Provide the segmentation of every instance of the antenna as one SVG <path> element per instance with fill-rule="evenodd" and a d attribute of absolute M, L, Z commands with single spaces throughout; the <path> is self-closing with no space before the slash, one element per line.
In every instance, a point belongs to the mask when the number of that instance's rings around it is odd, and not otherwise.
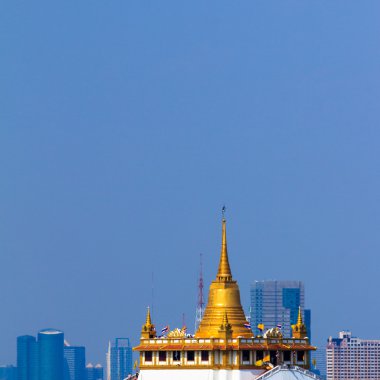
<path fill-rule="evenodd" d="M 204 284 L 203 283 L 203 271 L 202 254 L 200 254 L 200 271 L 198 283 L 198 298 L 196 311 L 195 324 L 195 333 L 198 329 L 199 325 L 202 320 L 204 312 L 205 306 L 204 298 L 203 293 Z"/>
<path fill-rule="evenodd" d="M 151 308 L 151 315 L 155 314 L 154 313 L 154 273 L 152 270 L 151 277 L 151 305 L 150 310 Z"/>

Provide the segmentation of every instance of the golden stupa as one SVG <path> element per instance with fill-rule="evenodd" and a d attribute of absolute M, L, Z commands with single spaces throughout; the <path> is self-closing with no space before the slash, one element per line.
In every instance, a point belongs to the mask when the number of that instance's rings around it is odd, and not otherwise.
<path fill-rule="evenodd" d="M 224 316 L 227 315 L 229 323 L 231 326 L 232 337 L 253 337 L 251 329 L 247 329 L 244 325 L 247 323 L 245 315 L 241 304 L 239 288 L 237 282 L 233 280 L 228 258 L 226 228 L 226 221 L 223 217 L 222 224 L 222 242 L 219 266 L 216 278 L 211 284 L 209 290 L 208 302 L 204 313 L 203 318 L 195 335 L 198 338 L 205 338 L 216 337 L 220 335 L 220 327 L 223 323 Z"/>
<path fill-rule="evenodd" d="M 202 320 L 194 335 L 186 333 L 186 326 L 169 331 L 167 327 L 160 331 L 162 335 L 158 336 L 148 307 L 145 322 L 142 326 L 140 344 L 133 349 L 139 353 L 140 380 L 159 380 L 163 379 L 172 380 L 207 380 L 211 379 L 220 380 L 248 380 L 255 379 L 260 376 L 275 365 L 294 365 L 307 369 L 310 365 L 310 351 L 314 350 L 306 336 L 306 331 L 300 311 L 297 324 L 293 326 L 293 337 L 283 337 L 282 333 L 276 328 L 269 329 L 264 335 L 255 337 L 246 318 L 241 304 L 239 288 L 237 282 L 233 280 L 228 257 L 226 231 L 226 221 L 223 216 L 222 223 L 222 244 L 218 271 L 215 280 L 210 284 L 208 302 Z"/>

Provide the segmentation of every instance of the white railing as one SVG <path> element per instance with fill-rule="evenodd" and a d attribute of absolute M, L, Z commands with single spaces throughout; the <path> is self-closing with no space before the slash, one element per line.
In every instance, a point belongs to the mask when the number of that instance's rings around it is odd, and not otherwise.
<path fill-rule="evenodd" d="M 278 372 L 282 371 L 289 370 L 304 374 L 310 378 L 318 380 L 321 380 L 321 377 L 307 370 L 297 366 L 291 365 L 280 365 L 266 372 L 262 375 L 256 378 L 256 380 L 263 380 Z"/>

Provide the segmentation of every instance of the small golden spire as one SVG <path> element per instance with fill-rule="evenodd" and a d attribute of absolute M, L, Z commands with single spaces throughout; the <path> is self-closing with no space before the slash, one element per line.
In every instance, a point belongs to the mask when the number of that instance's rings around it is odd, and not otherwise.
<path fill-rule="evenodd" d="M 222 323 L 219 329 L 220 336 L 226 338 L 231 337 L 232 335 L 232 327 L 228 319 L 227 310 L 225 310 L 223 317 Z"/>
<path fill-rule="evenodd" d="M 232 275 L 229 263 L 227 247 L 226 228 L 226 220 L 223 216 L 222 223 L 222 243 L 220 259 L 218 271 L 217 276 L 217 280 L 221 281 L 222 282 L 228 282 L 232 280 Z"/>
<path fill-rule="evenodd" d="M 148 305 L 147 310 L 146 321 L 145 325 L 148 326 L 152 325 L 150 312 L 150 308 Z"/>
<path fill-rule="evenodd" d="M 148 305 L 146 319 L 145 323 L 142 327 L 141 336 L 143 338 L 152 338 L 156 336 L 155 326 L 152 323 L 150 311 L 150 309 Z"/>
<path fill-rule="evenodd" d="M 293 337 L 297 339 L 302 339 L 306 337 L 307 335 L 307 330 L 305 325 L 303 322 L 301 308 L 300 306 L 299 309 L 297 322 L 296 324 L 291 326 L 292 327 Z"/>
<path fill-rule="evenodd" d="M 301 309 L 301 306 L 299 306 L 299 310 L 298 315 L 297 325 L 299 326 L 303 324 Z"/>
<path fill-rule="evenodd" d="M 223 317 L 222 325 L 225 326 L 229 324 L 228 317 L 226 309 Z"/>

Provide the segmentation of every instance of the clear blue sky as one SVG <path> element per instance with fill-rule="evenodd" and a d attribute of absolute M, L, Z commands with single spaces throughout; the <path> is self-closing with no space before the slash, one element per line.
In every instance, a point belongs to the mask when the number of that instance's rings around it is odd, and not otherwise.
<path fill-rule="evenodd" d="M 147 1 L 38 1 L 4 0 L 0 2 L 0 260 L 0 363 L 15 362 L 16 335 L 36 333 L 39 328 L 53 327 L 63 329 L 69 342 L 87 346 L 88 361 L 104 361 L 108 340 L 118 336 L 131 336 L 135 345 L 151 298 L 151 276 L 154 271 L 155 295 L 153 318 L 159 328 L 166 324 L 180 326 L 183 312 L 190 328 L 194 323 L 199 252 L 204 254 L 206 288 L 215 275 L 220 247 L 220 206 L 227 204 L 229 253 L 233 273 L 240 285 L 244 306 L 248 312 L 249 284 L 256 279 L 297 279 L 305 281 L 307 306 L 312 309 L 313 334 L 317 344 L 346 327 L 361 337 L 380 338 L 378 331 L 380 244 L 380 172 L 379 168 L 380 128 L 380 1 L 337 0 Z"/>

